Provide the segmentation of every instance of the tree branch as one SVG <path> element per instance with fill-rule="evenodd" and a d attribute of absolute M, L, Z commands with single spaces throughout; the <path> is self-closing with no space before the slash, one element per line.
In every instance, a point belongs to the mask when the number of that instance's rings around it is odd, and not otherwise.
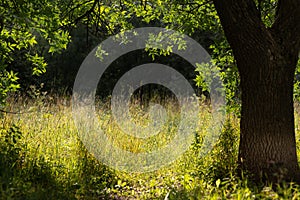
<path fill-rule="evenodd" d="M 251 39 L 255 42 L 257 35 L 263 36 L 260 34 L 266 35 L 267 30 L 260 17 L 260 14 L 253 0 L 213 0 L 216 9 L 221 21 L 222 26 L 224 30 L 226 37 L 232 48 L 247 47 L 247 40 Z M 236 40 L 239 40 L 240 44 L 237 44 Z M 235 42 L 232 41 L 235 40 Z"/>
<path fill-rule="evenodd" d="M 4 20 L 2 16 L 0 18 L 0 33 L 1 33 L 4 27 Z"/>
<path fill-rule="evenodd" d="M 300 0 L 279 0 L 278 2 L 276 14 L 274 23 L 271 29 L 276 35 L 277 39 L 282 40 L 284 40 L 291 45 L 295 45 L 296 48 L 299 52 L 300 48 Z"/>
<path fill-rule="evenodd" d="M 91 8 L 82 15 L 75 19 L 74 22 L 76 24 L 84 18 L 88 16 L 95 8 L 99 0 L 94 0 L 94 2 Z"/>

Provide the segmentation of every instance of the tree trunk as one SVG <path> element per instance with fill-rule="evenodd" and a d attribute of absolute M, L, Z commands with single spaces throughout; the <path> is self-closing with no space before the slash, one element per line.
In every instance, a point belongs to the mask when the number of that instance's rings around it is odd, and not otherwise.
<path fill-rule="evenodd" d="M 287 70 L 289 65 L 297 66 L 284 58 L 270 62 L 271 57 L 262 55 L 244 61 L 239 62 L 240 66 L 259 63 L 260 65 L 248 70 L 240 70 L 242 97 L 242 103 L 240 127 L 241 135 L 240 135 L 239 158 L 240 169 L 247 170 L 256 175 L 256 179 L 263 178 L 273 182 L 284 180 L 291 180 L 294 178 L 299 178 L 299 172 L 297 160 L 294 121 L 293 96 L 293 90 L 294 70 Z M 255 60 L 255 62 L 249 63 L 251 59 Z M 277 57 L 281 57 L 279 52 Z"/>
<path fill-rule="evenodd" d="M 283 180 L 292 180 L 300 181 L 300 176 L 296 152 L 293 100 L 293 83 L 300 47 L 300 5 L 299 0 L 279 0 L 276 17 L 274 23 L 271 28 L 266 28 L 260 17 L 261 16 L 253 0 L 214 0 L 214 4 L 219 16 L 227 39 L 232 48 L 241 79 L 242 101 L 240 128 L 239 165 L 242 170 L 247 171 L 254 175 L 254 179 L 257 180 L 264 178 L 272 182 L 277 182 Z"/>

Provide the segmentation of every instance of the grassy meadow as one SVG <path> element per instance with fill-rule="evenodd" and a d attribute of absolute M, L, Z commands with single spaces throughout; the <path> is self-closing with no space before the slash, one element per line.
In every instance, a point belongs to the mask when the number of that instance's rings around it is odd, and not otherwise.
<path fill-rule="evenodd" d="M 258 183 L 254 184 L 246 178 L 239 178 L 235 173 L 238 148 L 239 128 L 239 119 L 233 114 L 228 114 L 219 140 L 209 154 L 201 157 L 201 144 L 206 133 L 206 127 L 211 116 L 209 106 L 202 103 L 199 116 L 202 125 L 195 133 L 195 139 L 189 150 L 174 162 L 154 172 L 140 173 L 129 173 L 114 170 L 97 161 L 92 154 L 88 152 L 78 137 L 78 132 L 73 121 L 69 97 L 50 96 L 39 93 L 33 97 L 19 96 L 10 98 L 4 110 L 12 111 L 18 113 L 1 113 L 0 124 L 0 199 L 300 199 L 300 187 L 294 184 L 275 186 L 262 186 Z M 117 126 L 112 118 L 109 103 L 98 101 L 96 108 L 101 126 L 110 137 L 116 145 L 120 146 L 124 149 L 134 152 L 150 151 L 169 142 L 176 133 L 176 128 L 174 124 L 178 118 L 178 110 L 173 101 L 164 100 L 169 116 L 170 116 L 163 131 L 156 136 L 144 141 L 124 135 Z M 138 101 L 131 105 L 131 113 L 139 123 L 147 123 L 147 113 Z M 299 117 L 298 113 L 300 109 L 296 106 L 296 124 L 297 140 L 300 133 L 298 125 Z M 300 155 L 300 148 L 297 153 Z"/>

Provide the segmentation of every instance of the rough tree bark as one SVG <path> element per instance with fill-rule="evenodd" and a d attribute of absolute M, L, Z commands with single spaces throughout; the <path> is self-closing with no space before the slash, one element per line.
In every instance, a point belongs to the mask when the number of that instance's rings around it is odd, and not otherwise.
<path fill-rule="evenodd" d="M 276 17 L 272 27 L 267 28 L 262 21 L 258 10 L 253 0 L 214 0 L 214 4 L 219 16 L 227 39 L 232 48 L 237 64 L 241 79 L 242 103 L 240 129 L 239 163 L 240 169 L 248 171 L 253 174 L 255 179 L 257 180 L 262 178 L 272 182 L 276 182 L 282 180 L 291 180 L 300 181 L 300 173 L 297 160 L 294 121 L 293 94 L 293 82 L 300 49 L 300 0 L 278 0 Z"/>

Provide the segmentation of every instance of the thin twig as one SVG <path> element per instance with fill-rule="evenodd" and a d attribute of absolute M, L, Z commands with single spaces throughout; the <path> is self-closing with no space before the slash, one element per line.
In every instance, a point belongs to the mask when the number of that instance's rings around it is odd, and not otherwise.
<path fill-rule="evenodd" d="M 8 111 L 0 109 L 1 114 L 2 113 L 13 114 L 24 114 L 36 112 L 37 111 L 30 111 L 24 112 L 20 112 Z"/>

